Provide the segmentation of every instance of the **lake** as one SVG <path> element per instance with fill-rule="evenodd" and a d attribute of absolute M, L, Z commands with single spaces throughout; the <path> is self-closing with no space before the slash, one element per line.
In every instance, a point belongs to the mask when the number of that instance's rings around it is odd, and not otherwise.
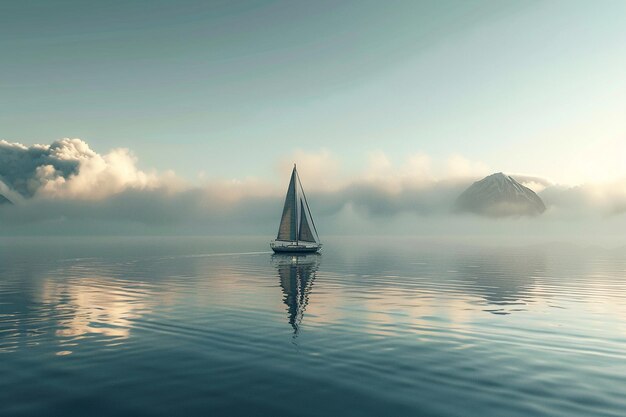
<path fill-rule="evenodd" d="M 271 255 L 267 237 L 184 238 L 160 237 L 124 238 L 0 238 L 0 415 L 5 416 L 383 416 L 623 416 L 626 409 L 626 250 L 559 244 L 492 244 L 485 242 L 399 238 L 326 238 L 322 254 L 296 257 Z"/>

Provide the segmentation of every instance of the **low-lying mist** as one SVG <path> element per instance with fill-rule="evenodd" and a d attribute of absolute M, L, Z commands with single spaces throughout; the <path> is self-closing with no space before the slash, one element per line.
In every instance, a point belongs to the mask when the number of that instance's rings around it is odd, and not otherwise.
<path fill-rule="evenodd" d="M 286 185 L 275 183 L 258 179 L 232 180 L 207 180 L 200 184 L 192 184 L 171 173 L 144 172 L 136 167 L 136 160 L 127 149 L 118 149 L 102 156 L 95 152 L 82 140 L 65 138 L 50 145 L 27 146 L 0 141 L 0 192 L 15 204 L 0 206 L 0 235 L 132 235 L 136 234 L 161 235 L 267 235 L 269 239 L 276 233 Z M 519 182 L 536 191 L 547 207 L 545 213 L 535 217 L 514 216 L 491 218 L 453 212 L 454 202 L 460 193 L 483 176 L 483 172 L 464 172 L 460 174 L 435 176 L 418 166 L 402 171 L 380 171 L 380 162 L 363 173 L 343 178 L 334 168 L 337 164 L 326 156 L 299 154 L 298 158 L 306 174 L 303 180 L 308 199 L 321 237 L 332 235 L 397 236 L 401 235 L 491 237 L 502 239 L 548 239 L 586 241 L 609 239 L 619 240 L 626 224 L 626 181 L 571 187 L 553 184 L 546 179 L 534 176 L 513 175 Z"/>

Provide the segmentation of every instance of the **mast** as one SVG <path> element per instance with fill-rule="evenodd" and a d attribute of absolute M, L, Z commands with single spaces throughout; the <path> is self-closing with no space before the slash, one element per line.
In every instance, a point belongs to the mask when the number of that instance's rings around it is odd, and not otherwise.
<path fill-rule="evenodd" d="M 294 197 L 294 205 L 296 212 L 296 247 L 298 244 L 299 232 L 300 228 L 300 224 L 298 213 L 298 188 L 296 184 L 294 184 L 295 188 Z M 298 178 L 297 170 L 296 168 L 296 164 L 294 163 L 293 173 L 294 173 L 296 178 Z"/>

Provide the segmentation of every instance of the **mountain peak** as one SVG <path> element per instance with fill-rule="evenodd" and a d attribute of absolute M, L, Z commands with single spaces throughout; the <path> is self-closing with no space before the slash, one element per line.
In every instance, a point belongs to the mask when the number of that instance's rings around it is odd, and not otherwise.
<path fill-rule="evenodd" d="M 492 174 L 484 178 L 485 179 L 489 178 L 501 180 L 507 180 L 512 179 L 511 177 L 507 175 L 502 172 L 498 172 L 493 174 Z"/>
<path fill-rule="evenodd" d="M 546 208 L 540 197 L 530 189 L 524 186 L 511 177 L 500 172 L 490 175 L 474 183 L 457 198 L 455 210 L 461 212 L 468 212 L 491 217 L 520 216 L 531 216 L 538 215 L 544 212 Z"/>

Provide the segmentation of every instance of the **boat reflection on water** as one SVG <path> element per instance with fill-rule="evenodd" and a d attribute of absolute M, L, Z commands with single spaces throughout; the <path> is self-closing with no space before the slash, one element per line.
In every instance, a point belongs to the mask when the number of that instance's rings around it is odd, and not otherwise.
<path fill-rule="evenodd" d="M 289 324 L 293 327 L 294 337 L 297 336 L 303 316 L 309 301 L 309 296 L 320 262 L 320 254 L 295 255 L 276 254 L 272 256 L 272 262 L 277 269 L 283 294 L 283 300 L 287 307 Z"/>

